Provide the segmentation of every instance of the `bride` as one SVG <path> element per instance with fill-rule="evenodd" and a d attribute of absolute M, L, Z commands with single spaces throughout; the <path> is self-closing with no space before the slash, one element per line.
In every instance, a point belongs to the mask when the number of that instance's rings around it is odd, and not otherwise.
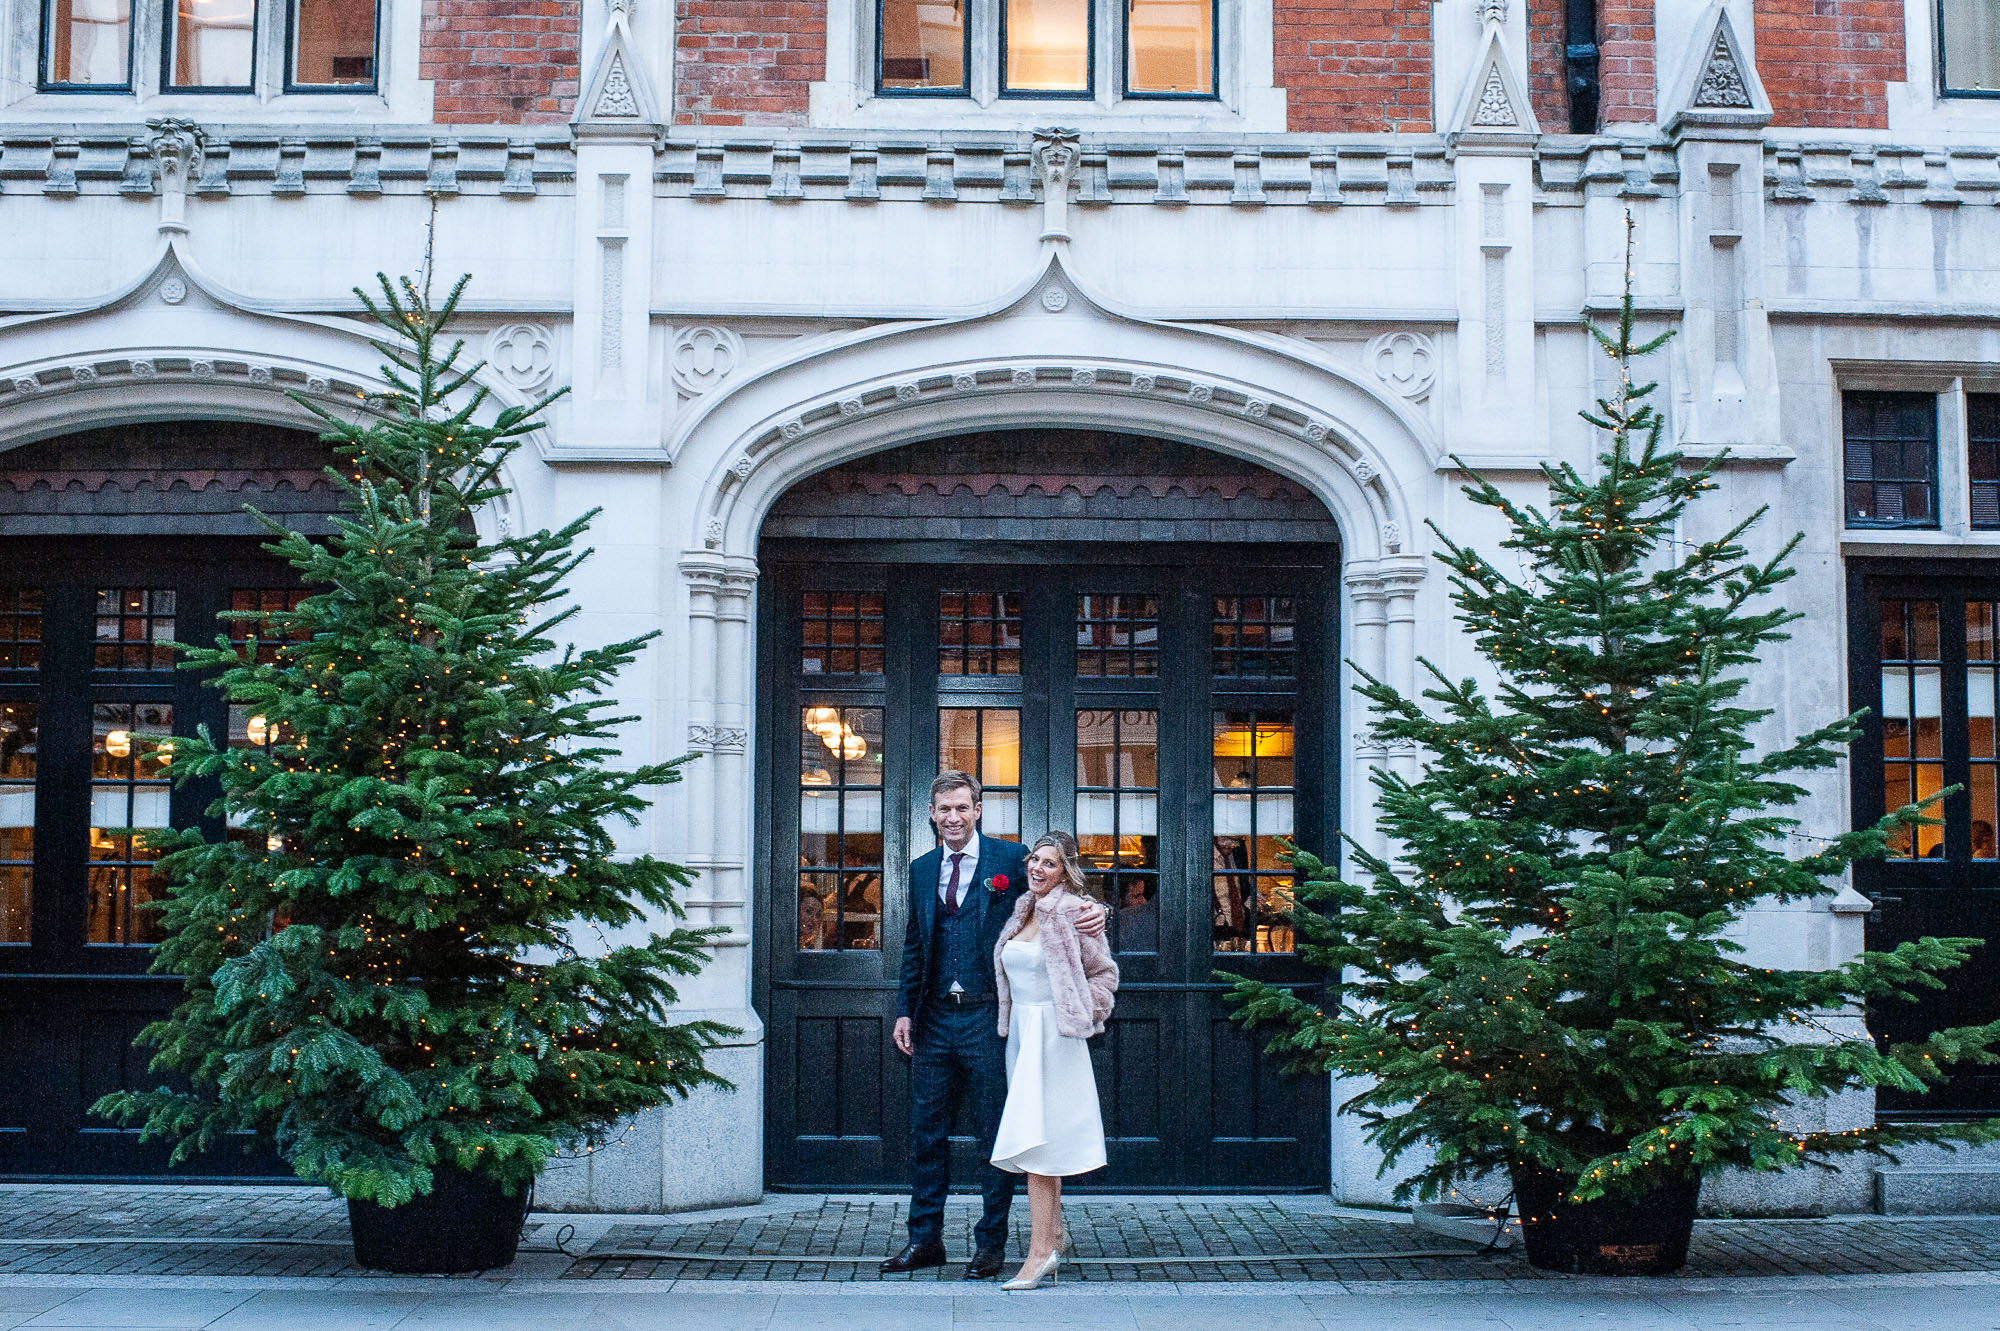
<path fill-rule="evenodd" d="M 991 1162 L 998 1168 L 1026 1175 L 1032 1222 L 1030 1246 L 1021 1272 L 1002 1289 L 1033 1290 L 1056 1271 L 1067 1238 L 1061 1219 L 1061 1178 L 1102 1168 L 1106 1163 L 1105 1141 L 1087 1039 L 1101 1032 L 1111 1011 L 1119 973 L 1105 938 L 1082 935 L 1075 927 L 1084 881 L 1075 840 L 1064 832 L 1051 832 L 1035 841 L 1025 867 L 1028 887 L 1002 932 L 995 956 L 999 1030 L 1007 1037 L 1008 1092 Z"/>

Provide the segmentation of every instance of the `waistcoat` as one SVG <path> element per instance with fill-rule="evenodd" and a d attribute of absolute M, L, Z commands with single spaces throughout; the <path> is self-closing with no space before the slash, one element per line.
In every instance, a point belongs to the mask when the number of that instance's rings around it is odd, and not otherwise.
<path fill-rule="evenodd" d="M 981 944 L 980 927 L 983 913 L 971 894 L 985 890 L 971 884 L 961 891 L 960 909 L 955 913 L 947 911 L 941 900 L 936 907 L 931 942 L 932 965 L 928 988 L 929 995 L 940 998 L 949 993 L 955 980 L 968 997 L 990 996 L 994 992 L 992 956 Z"/>

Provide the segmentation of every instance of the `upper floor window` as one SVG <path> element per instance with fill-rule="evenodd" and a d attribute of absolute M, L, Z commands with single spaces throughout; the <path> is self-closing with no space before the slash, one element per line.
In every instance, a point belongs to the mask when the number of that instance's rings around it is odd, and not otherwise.
<path fill-rule="evenodd" d="M 1893 527 L 1934 528 L 1939 527 L 1937 395 L 1931 393 L 1851 391 L 1843 394 L 1843 442 L 1846 520 L 1848 527 Z"/>
<path fill-rule="evenodd" d="M 1945 96 L 2000 97 L 2000 8 L 1990 0 L 1938 0 L 1938 24 L 1942 90 Z"/>
<path fill-rule="evenodd" d="M 149 92 L 146 70 L 157 55 L 159 92 L 216 94 L 372 92 L 376 89 L 380 19 L 379 0 L 161 0 L 157 8 L 127 0 L 43 0 L 40 84 L 43 91 L 117 93 Z"/>
<path fill-rule="evenodd" d="M 997 96 L 1015 98 L 1095 99 L 1098 95 L 1101 63 L 1117 70 L 1117 93 L 1124 98 L 1211 99 L 1217 97 L 1217 0 L 877 0 L 877 92 L 886 96 Z"/>

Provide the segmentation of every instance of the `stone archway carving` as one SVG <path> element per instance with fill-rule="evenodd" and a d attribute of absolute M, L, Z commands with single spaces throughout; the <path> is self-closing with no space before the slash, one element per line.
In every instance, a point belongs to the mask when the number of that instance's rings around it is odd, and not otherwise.
<path fill-rule="evenodd" d="M 1123 315 L 1088 295 L 1052 251 L 1044 266 L 1001 307 L 955 319 L 866 330 L 830 344 L 824 339 L 716 389 L 676 430 L 670 445 L 676 471 L 700 487 L 679 561 L 688 616 L 683 702 L 688 746 L 709 756 L 688 770 L 693 861 L 705 871 L 707 922 L 729 926 L 737 944 L 749 942 L 751 764 L 748 750 L 754 699 L 752 621 L 758 536 L 764 516 L 785 490 L 814 473 L 877 451 L 944 435 L 1016 428 L 1060 427 L 1152 435 L 1237 456 L 1300 483 L 1322 500 L 1342 531 L 1345 657 L 1407 692 L 1415 686 L 1415 628 L 1426 560 L 1411 547 L 1426 518 L 1441 449 L 1414 403 L 1361 376 L 1347 377 L 1274 337 Z M 1378 847 L 1365 767 L 1382 764 L 1413 771 L 1414 752 L 1389 753 L 1369 739 L 1365 712 L 1351 704 L 1341 708 L 1348 736 L 1341 826 Z M 1059 284 L 1067 299 L 1043 300 Z"/>

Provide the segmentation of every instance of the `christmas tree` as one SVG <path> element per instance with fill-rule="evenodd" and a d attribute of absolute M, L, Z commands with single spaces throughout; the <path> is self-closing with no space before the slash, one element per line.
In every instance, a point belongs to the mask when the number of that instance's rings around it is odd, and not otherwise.
<path fill-rule="evenodd" d="M 1424 765 L 1415 780 L 1376 771 L 1381 827 L 1397 850 L 1394 864 L 1351 841 L 1348 873 L 1298 853 L 1300 952 L 1327 972 L 1337 1002 L 1317 1004 L 1282 988 L 1238 979 L 1233 996 L 1241 1019 L 1267 1025 L 1295 1070 L 1367 1079 L 1347 1103 L 1390 1166 L 1420 1146 L 1432 1151 L 1396 1194 L 1433 1200 L 1470 1179 L 1523 1170 L 1575 1180 L 1572 1200 L 1631 1195 L 1721 1167 L 1772 1170 L 1909 1141 L 1994 1140 L 1987 1124 L 1813 1132 L 1797 1125 L 1796 1104 L 1854 1088 L 1924 1089 L 1953 1061 L 1995 1062 L 2000 1023 L 1939 1031 L 1922 1044 L 1881 1048 L 1834 1015 L 1938 985 L 1979 940 L 1927 938 L 1818 972 L 1747 965 L 1732 932 L 1752 906 L 1833 894 L 1846 867 L 1927 817 L 1909 806 L 1870 827 L 1821 839 L 1785 812 L 1806 794 L 1796 778 L 1832 768 L 1861 731 L 1858 713 L 1761 752 L 1750 736 L 1772 713 L 1744 702 L 1746 676 L 1798 615 L 1773 600 L 1798 537 L 1761 561 L 1742 544 L 1762 510 L 1713 539 L 1682 543 L 1676 524 L 1714 484 L 1718 458 L 1698 465 L 1662 443 L 1662 421 L 1631 367 L 1667 337 L 1638 342 L 1629 278 L 1616 334 L 1591 330 L 1617 367 L 1616 393 L 1583 415 L 1606 440 L 1593 474 L 1547 466 L 1548 511 L 1518 503 L 1476 475 L 1467 497 L 1503 516 L 1520 579 L 1438 531 L 1458 619 L 1498 680 L 1490 690 L 1421 662 L 1432 682 L 1419 700 L 1363 675 L 1378 737 L 1416 744 Z"/>
<path fill-rule="evenodd" d="M 266 523 L 308 594 L 292 608 L 239 613 L 249 639 L 183 650 L 185 667 L 211 672 L 240 721 L 235 737 L 174 739 L 171 765 L 182 782 L 215 782 L 222 838 L 183 829 L 153 839 L 170 892 L 154 971 L 185 976 L 185 1000 L 139 1036 L 177 1087 L 105 1096 L 95 1110 L 175 1141 L 174 1162 L 254 1131 L 305 1179 L 393 1207 L 432 1187 L 434 1169 L 458 1167 L 517 1190 L 558 1153 L 603 1143 L 621 1117 L 720 1082 L 703 1060 L 727 1027 L 671 1020 L 675 979 L 700 969 L 709 932 L 682 928 L 613 946 L 603 931 L 681 916 L 674 897 L 687 872 L 652 855 L 620 856 L 612 832 L 647 809 L 643 790 L 676 781 L 680 760 L 615 769 L 613 704 L 602 696 L 653 634 L 586 650 L 562 644 L 564 583 L 590 553 L 575 549 L 594 512 L 557 529 L 481 540 L 471 518 L 505 494 L 501 469 L 551 399 L 480 418 L 487 400 L 459 343 L 445 334 L 467 282 L 436 307 L 414 282 L 381 280 L 381 300 L 356 292 L 384 330 L 386 395 L 352 420 L 299 398 L 329 426 L 345 510 L 323 542 Z"/>

